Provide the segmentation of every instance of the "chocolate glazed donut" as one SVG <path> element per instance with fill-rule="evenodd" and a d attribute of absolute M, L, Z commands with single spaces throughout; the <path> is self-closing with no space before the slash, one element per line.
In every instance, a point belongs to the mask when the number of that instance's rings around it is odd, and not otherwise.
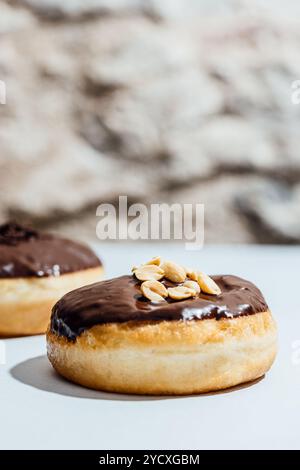
<path fill-rule="evenodd" d="M 164 303 L 154 303 L 142 296 L 139 281 L 133 276 L 124 276 L 81 288 L 66 295 L 54 306 L 47 336 L 49 359 L 56 370 L 68 379 L 91 388 L 109 391 L 144 394 L 189 394 L 222 389 L 255 379 L 263 375 L 270 367 L 276 355 L 276 326 L 263 295 L 257 287 L 248 281 L 232 275 L 211 276 L 221 290 L 221 294 L 217 296 L 201 293 L 196 297 L 175 301 L 168 297 Z M 163 278 L 162 282 L 167 288 L 178 285 Z"/>
<path fill-rule="evenodd" d="M 44 333 L 48 325 L 52 306 L 62 295 L 71 290 L 96 281 L 102 278 L 102 266 L 100 261 L 91 249 L 79 243 L 49 234 L 43 233 L 12 223 L 0 225 L 0 293 L 1 297 L 0 316 L 0 336 L 11 336 Z"/>
<path fill-rule="evenodd" d="M 77 336 L 87 329 L 91 328 L 96 325 L 111 323 L 122 323 L 132 321 L 142 322 L 147 321 L 198 320 L 213 318 L 219 320 L 223 318 L 232 318 L 266 311 L 268 307 L 260 291 L 251 283 L 235 276 L 227 275 L 211 276 L 221 289 L 222 294 L 216 298 L 210 295 L 201 292 L 198 298 L 191 301 L 190 299 L 178 302 L 167 299 L 166 304 L 156 304 L 145 300 L 140 291 L 139 284 L 132 276 L 125 276 L 84 287 L 66 295 L 54 306 L 51 318 L 51 331 L 65 337 L 70 340 L 75 340 Z M 163 282 L 170 287 L 176 286 L 175 282 Z"/>

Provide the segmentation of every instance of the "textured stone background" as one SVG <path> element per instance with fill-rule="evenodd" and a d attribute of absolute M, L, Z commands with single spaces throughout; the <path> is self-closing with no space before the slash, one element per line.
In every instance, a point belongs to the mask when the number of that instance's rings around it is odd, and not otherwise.
<path fill-rule="evenodd" d="M 7 104 L 0 106 L 0 221 L 10 217 L 29 221 L 36 225 L 69 233 L 75 230 L 83 236 L 95 236 L 95 207 L 103 201 L 116 201 L 119 194 L 127 194 L 132 201 L 203 202 L 206 207 L 206 242 L 231 242 L 292 243 L 300 241 L 300 106 L 291 104 L 291 83 L 300 77 L 300 5 L 298 1 L 228 0 L 42 0 L 0 1 L 0 79 L 7 83 Z"/>

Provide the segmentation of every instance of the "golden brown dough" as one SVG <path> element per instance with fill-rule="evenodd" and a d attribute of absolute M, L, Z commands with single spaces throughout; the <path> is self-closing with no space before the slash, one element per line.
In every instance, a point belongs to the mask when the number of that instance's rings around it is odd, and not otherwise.
<path fill-rule="evenodd" d="M 47 330 L 48 356 L 54 368 L 62 375 L 72 381 L 94 389 L 117 392 L 141 394 L 168 395 L 185 395 L 213 391 L 223 389 L 256 379 L 266 373 L 275 359 L 277 348 L 277 335 L 275 323 L 269 310 L 255 314 L 218 320 L 210 319 L 206 320 L 111 323 L 95 326 L 83 332 L 74 342 Z"/>
<path fill-rule="evenodd" d="M 103 267 L 96 267 L 58 276 L 42 277 L 0 278 L 0 336 L 4 337 L 31 335 L 45 333 L 49 322 L 52 307 L 58 301 L 60 297 L 70 291 L 85 285 L 101 280 L 103 275 Z"/>

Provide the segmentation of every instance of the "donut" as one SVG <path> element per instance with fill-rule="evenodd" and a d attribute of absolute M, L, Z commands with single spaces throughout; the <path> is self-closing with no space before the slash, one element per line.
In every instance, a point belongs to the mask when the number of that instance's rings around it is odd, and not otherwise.
<path fill-rule="evenodd" d="M 0 336 L 4 337 L 31 335 L 45 333 L 48 325 L 53 305 L 66 293 L 82 286 L 93 283 L 102 279 L 102 264 L 98 258 L 91 249 L 79 243 L 49 234 L 36 231 L 14 223 L 7 223 L 0 226 Z"/>
<path fill-rule="evenodd" d="M 277 333 L 275 321 L 260 290 L 251 282 L 233 275 L 217 275 L 209 276 L 205 273 L 181 267 L 172 262 L 162 262 L 156 257 L 153 261 L 133 270 L 133 275 L 126 275 L 81 288 L 67 294 L 54 306 L 47 334 L 47 347 L 48 357 L 55 370 L 68 380 L 93 389 L 112 392 L 153 395 L 184 395 L 217 391 L 255 380 L 264 375 L 272 365 L 277 352 Z"/>

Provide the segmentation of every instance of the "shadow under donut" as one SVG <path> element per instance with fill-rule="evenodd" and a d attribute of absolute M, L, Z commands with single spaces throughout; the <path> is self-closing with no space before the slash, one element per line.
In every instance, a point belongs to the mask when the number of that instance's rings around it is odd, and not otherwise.
<path fill-rule="evenodd" d="M 43 355 L 29 359 L 16 365 L 10 371 L 11 376 L 18 381 L 26 385 L 28 385 L 40 390 L 61 395 L 72 397 L 90 399 L 106 400 L 129 401 L 147 401 L 164 399 L 169 397 L 141 396 L 129 395 L 104 392 L 88 389 L 72 383 L 59 376 L 50 365 L 46 355 Z"/>
<path fill-rule="evenodd" d="M 262 380 L 265 377 L 263 376 L 253 381 L 223 390 L 195 395 L 181 396 L 160 396 L 132 395 L 104 392 L 88 389 L 70 382 L 58 375 L 50 365 L 46 355 L 28 359 L 18 364 L 11 369 L 10 373 L 13 378 L 22 383 L 43 391 L 71 397 L 102 400 L 129 401 L 149 401 L 186 398 L 211 396 L 221 394 L 237 391 L 251 386 Z"/>

